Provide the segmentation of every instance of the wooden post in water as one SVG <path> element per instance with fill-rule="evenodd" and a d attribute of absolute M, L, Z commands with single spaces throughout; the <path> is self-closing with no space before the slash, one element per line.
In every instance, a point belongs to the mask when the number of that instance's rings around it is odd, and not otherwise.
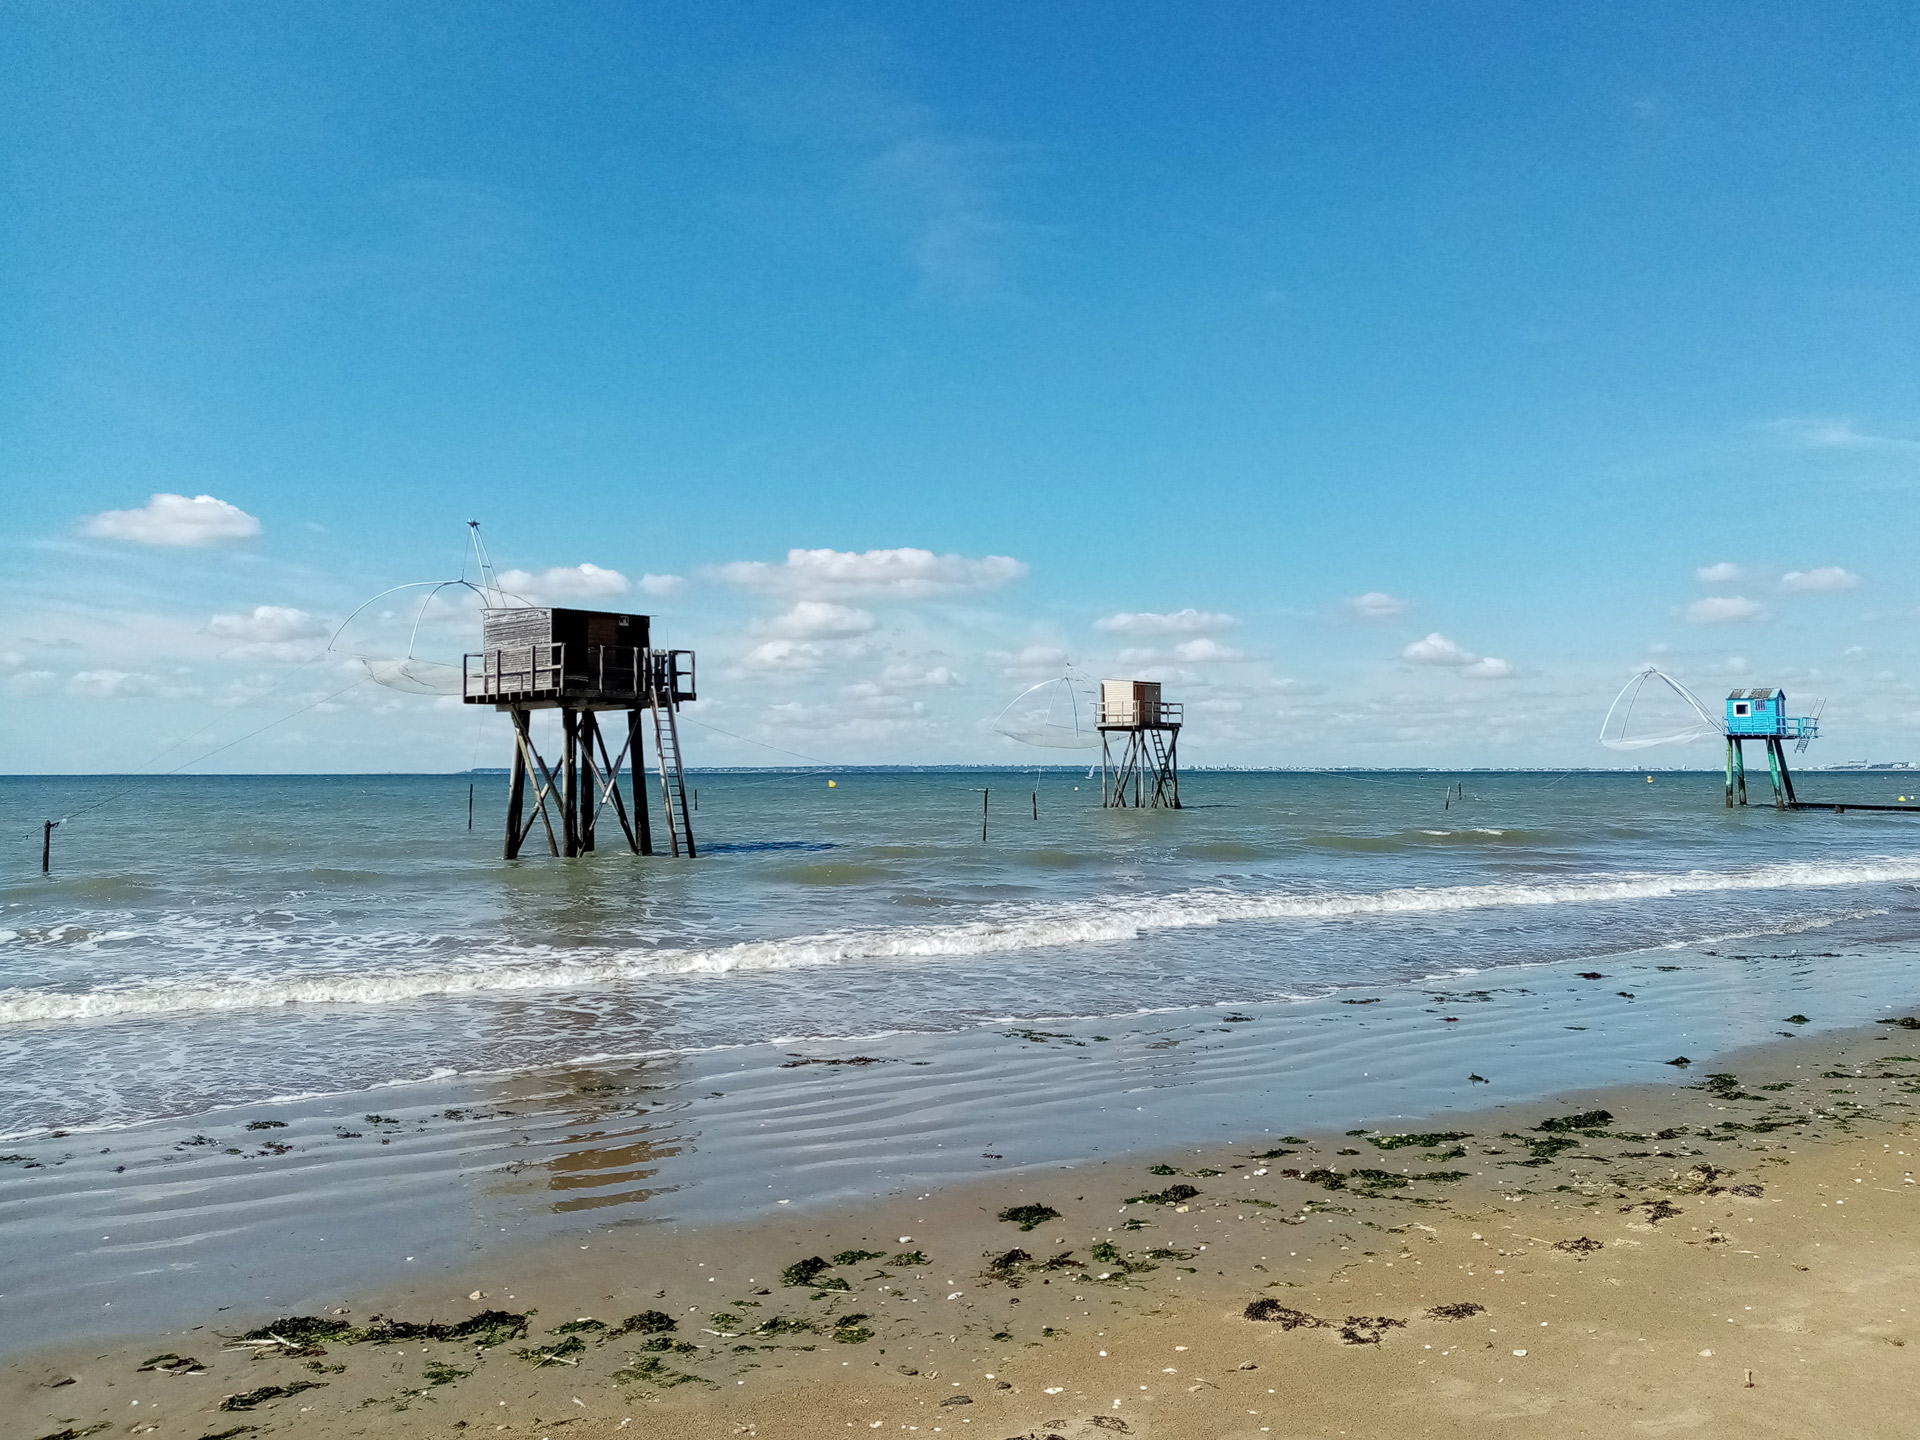
<path fill-rule="evenodd" d="M 523 732 L 524 712 L 517 710 L 512 712 L 515 729 L 515 749 L 512 763 L 507 814 L 507 828 L 504 858 L 510 860 L 518 857 L 524 834 L 522 819 L 527 766 Z"/>
<path fill-rule="evenodd" d="M 44 823 L 43 838 L 42 872 L 46 874 L 50 873 L 50 862 L 51 832 L 57 822 L 48 821 Z"/>
<path fill-rule="evenodd" d="M 1037 811 L 1037 788 L 1033 793 L 1032 799 L 1033 801 L 1033 819 L 1037 821 L 1038 816 Z"/>
<path fill-rule="evenodd" d="M 986 843 L 988 834 L 988 805 L 990 794 L 990 789 L 983 789 L 982 836 L 982 844 Z"/>
<path fill-rule="evenodd" d="M 467 830 L 471 831 L 473 829 L 475 784 L 470 783 L 469 792 L 469 805 Z"/>

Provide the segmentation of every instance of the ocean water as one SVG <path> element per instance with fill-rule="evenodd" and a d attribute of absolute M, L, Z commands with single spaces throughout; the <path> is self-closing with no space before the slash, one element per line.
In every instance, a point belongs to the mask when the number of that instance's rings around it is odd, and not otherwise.
<path fill-rule="evenodd" d="M 1209 1010 L 1446 985 L 1513 983 L 1533 966 L 1767 938 L 1774 952 L 1903 950 L 1920 931 L 1920 820 L 1898 815 L 1723 809 L 1718 776 L 1200 772 L 1184 777 L 1184 811 L 1101 811 L 1097 776 L 973 771 L 837 774 L 698 775 L 700 859 L 638 858 L 612 846 L 579 860 L 500 860 L 503 777 L 0 778 L 0 834 L 9 839 L 0 886 L 0 1136 L 178 1121 L 261 1100 L 344 1096 L 441 1077 L 497 1076 L 765 1045 Z M 1803 797 L 1889 803 L 1902 793 L 1898 776 L 1808 774 Z M 39 875 L 39 820 L 74 815 L 55 835 L 53 875 Z"/>

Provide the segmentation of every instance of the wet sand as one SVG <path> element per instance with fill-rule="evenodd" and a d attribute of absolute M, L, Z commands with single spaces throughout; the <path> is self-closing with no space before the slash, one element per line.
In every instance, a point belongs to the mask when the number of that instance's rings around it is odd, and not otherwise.
<path fill-rule="evenodd" d="M 1920 1315 L 1919 1140 L 1920 1033 L 1878 1024 L 1764 1046 L 1670 1071 L 1665 1083 L 1582 1090 L 1342 1134 L 1288 1128 L 1283 1106 L 1253 1140 L 1195 1144 L 965 1180 L 860 1205 L 735 1224 L 624 1224 L 489 1247 L 411 1282 L 375 1284 L 303 1318 L 269 1312 L 244 1292 L 166 1332 L 22 1350 L 0 1378 L 8 1435 L 149 1434 L 167 1440 L 229 1435 L 820 1436 L 866 1432 L 1015 1436 L 1890 1435 L 1908 1433 Z"/>

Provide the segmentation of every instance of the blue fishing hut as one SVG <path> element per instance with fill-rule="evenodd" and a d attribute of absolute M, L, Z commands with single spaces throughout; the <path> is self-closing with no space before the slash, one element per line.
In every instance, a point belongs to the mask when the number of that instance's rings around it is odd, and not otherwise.
<path fill-rule="evenodd" d="M 1784 690 L 1758 687 L 1732 690 L 1726 700 L 1725 734 L 1727 743 L 1725 805 L 1747 805 L 1744 753 L 1744 740 L 1760 739 L 1766 746 L 1777 809 L 1799 808 L 1785 754 L 1784 741 L 1796 740 L 1796 753 L 1804 752 L 1808 743 L 1818 735 L 1818 717 L 1788 715 Z"/>

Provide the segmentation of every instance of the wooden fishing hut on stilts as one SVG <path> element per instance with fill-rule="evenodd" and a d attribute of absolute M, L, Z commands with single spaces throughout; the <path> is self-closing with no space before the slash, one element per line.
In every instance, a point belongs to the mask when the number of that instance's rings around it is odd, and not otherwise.
<path fill-rule="evenodd" d="M 1802 808 L 1796 797 L 1784 747 L 1784 739 L 1796 739 L 1796 753 L 1804 752 L 1809 742 L 1818 736 L 1818 717 L 1788 717 L 1784 691 L 1771 688 L 1734 689 L 1727 698 L 1725 727 L 1726 745 L 1725 805 L 1729 808 L 1748 804 L 1743 741 L 1750 738 L 1763 740 L 1768 756 L 1776 808 L 1784 810 Z"/>
<path fill-rule="evenodd" d="M 489 705 L 512 717 L 515 739 L 506 824 L 505 857 L 514 860 L 535 823 L 543 823 L 552 855 L 573 857 L 595 850 L 599 812 L 610 805 L 634 854 L 656 854 L 646 771 L 648 728 L 657 765 L 659 796 L 671 855 L 696 855 L 677 729 L 677 707 L 696 699 L 694 651 L 651 649 L 648 616 L 544 607 L 510 607 L 485 611 L 482 651 L 463 656 L 464 703 Z M 559 710 L 563 748 L 556 768 L 535 747 L 529 718 L 534 710 Z M 611 752 L 599 715 L 621 712 L 626 716 L 619 750 Z M 621 774 L 631 761 L 631 816 L 621 790 Z M 525 803 L 529 779 L 534 789 L 531 815 Z"/>
<path fill-rule="evenodd" d="M 1162 701 L 1160 683 L 1134 680 L 1102 680 L 1095 720 L 1102 744 L 1102 808 L 1181 808 L 1176 747 L 1183 721 L 1183 704 Z M 1113 752 L 1116 736 L 1121 746 L 1117 760 Z"/>

